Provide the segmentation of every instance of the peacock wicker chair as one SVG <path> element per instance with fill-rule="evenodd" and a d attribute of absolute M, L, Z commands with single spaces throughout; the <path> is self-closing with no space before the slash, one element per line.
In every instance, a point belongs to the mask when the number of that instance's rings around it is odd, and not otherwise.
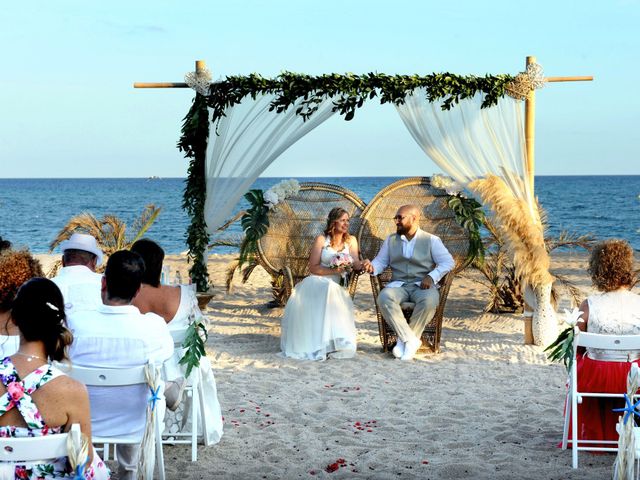
<path fill-rule="evenodd" d="M 435 353 L 439 352 L 444 309 L 451 284 L 455 275 L 466 266 L 466 261 L 469 245 L 469 236 L 467 231 L 458 224 L 454 213 L 448 205 L 448 195 L 444 190 L 432 187 L 429 177 L 411 177 L 392 183 L 376 194 L 362 214 L 360 228 L 357 235 L 362 256 L 371 259 L 376 255 L 386 237 L 396 232 L 395 224 L 392 219 L 401 206 L 410 204 L 415 205 L 421 210 L 420 228 L 441 238 L 444 244 L 455 259 L 456 264 L 453 270 L 441 279 L 439 288 L 440 300 L 433 319 L 428 323 L 422 335 L 423 348 L 426 347 Z M 378 275 L 370 277 L 376 309 L 380 338 L 384 352 L 391 350 L 397 341 L 397 335 L 392 326 L 387 323 L 381 313 L 377 303 L 378 295 L 391 278 L 390 268 Z M 408 321 L 416 304 L 407 301 L 401 305 L 405 317 Z"/>
<path fill-rule="evenodd" d="M 280 203 L 268 213 L 269 225 L 267 232 L 258 242 L 257 254 L 258 262 L 273 278 L 284 277 L 284 295 L 282 300 L 286 303 L 295 285 L 309 274 L 308 261 L 311 248 L 316 237 L 322 234 L 325 227 L 328 213 L 335 207 L 343 207 L 351 217 L 350 232 L 355 235 L 360 226 L 360 216 L 366 204 L 353 192 L 340 186 L 322 183 L 306 182 L 300 184 L 299 192 Z M 354 296 L 357 283 L 357 275 L 352 275 L 347 286 L 350 296 Z"/>

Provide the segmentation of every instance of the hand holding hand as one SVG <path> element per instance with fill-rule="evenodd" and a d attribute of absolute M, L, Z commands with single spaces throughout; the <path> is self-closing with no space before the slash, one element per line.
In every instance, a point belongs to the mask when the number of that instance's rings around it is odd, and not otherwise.
<path fill-rule="evenodd" d="M 374 273 L 374 269 L 372 264 L 370 260 L 368 259 L 364 259 L 362 262 L 362 270 L 367 273 L 372 274 Z"/>
<path fill-rule="evenodd" d="M 434 283 L 432 277 L 429 275 L 427 275 L 422 281 L 420 285 L 420 288 L 423 289 L 428 289 L 434 286 Z"/>

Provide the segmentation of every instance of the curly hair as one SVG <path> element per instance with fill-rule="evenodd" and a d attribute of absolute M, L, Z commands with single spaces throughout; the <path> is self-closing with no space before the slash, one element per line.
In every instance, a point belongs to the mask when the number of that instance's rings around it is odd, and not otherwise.
<path fill-rule="evenodd" d="M 349 215 L 348 211 L 341 207 L 334 207 L 329 213 L 327 219 L 327 223 L 325 228 L 323 232 L 325 236 L 331 236 L 331 245 L 333 245 L 333 234 L 335 227 L 336 222 L 345 214 Z M 343 237 L 343 243 L 349 243 L 351 237 L 347 231 Z"/>
<path fill-rule="evenodd" d="M 44 276 L 40 262 L 36 259 L 26 250 L 5 250 L 0 255 L 0 312 L 10 310 L 15 296 L 20 286 L 31 278 Z"/>
<path fill-rule="evenodd" d="M 632 247 L 625 240 L 611 239 L 602 242 L 596 245 L 592 251 L 589 263 L 588 271 L 591 276 L 593 284 L 597 289 L 604 292 L 608 292 L 616 290 L 622 287 L 630 287 L 635 283 L 637 274 L 634 270 L 634 256 Z"/>

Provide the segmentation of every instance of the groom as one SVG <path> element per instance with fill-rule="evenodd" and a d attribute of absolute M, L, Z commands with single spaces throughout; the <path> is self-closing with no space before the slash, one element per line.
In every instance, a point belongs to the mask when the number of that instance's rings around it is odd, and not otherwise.
<path fill-rule="evenodd" d="M 411 361 L 421 344 L 421 336 L 424 329 L 435 313 L 439 303 L 438 281 L 455 266 L 454 259 L 444 245 L 439 237 L 428 233 L 419 228 L 420 212 L 416 206 L 407 205 L 400 207 L 394 219 L 398 231 L 385 239 L 377 256 L 371 261 L 367 260 L 363 261 L 363 268 L 366 272 L 376 275 L 391 266 L 392 276 L 391 280 L 378 296 L 378 305 L 385 320 L 392 325 L 398 336 L 398 341 L 392 352 L 395 357 L 405 361 Z M 405 319 L 400 306 L 404 302 L 412 302 L 416 304 L 408 324 Z"/>

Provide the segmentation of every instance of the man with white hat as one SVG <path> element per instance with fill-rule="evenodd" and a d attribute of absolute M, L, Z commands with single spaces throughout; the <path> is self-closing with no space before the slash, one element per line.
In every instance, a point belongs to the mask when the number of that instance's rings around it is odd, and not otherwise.
<path fill-rule="evenodd" d="M 96 239 L 91 235 L 80 233 L 73 233 L 70 238 L 62 242 L 60 246 L 63 253 L 62 260 L 63 266 L 53 280 L 61 290 L 65 303 L 66 316 L 73 315 L 76 311 L 94 310 L 103 305 L 101 297 L 101 283 L 102 275 L 95 272 L 96 267 L 102 264 L 103 253 L 97 244 Z"/>

